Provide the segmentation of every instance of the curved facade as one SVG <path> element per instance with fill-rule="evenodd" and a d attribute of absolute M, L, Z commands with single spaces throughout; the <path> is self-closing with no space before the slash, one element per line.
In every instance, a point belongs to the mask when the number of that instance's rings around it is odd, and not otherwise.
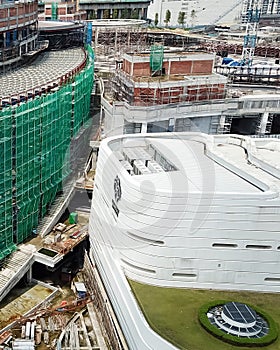
<path fill-rule="evenodd" d="M 39 220 L 46 214 L 57 194 L 63 190 L 63 182 L 71 172 L 70 165 L 70 150 L 71 140 L 77 136 L 81 129 L 89 127 L 90 122 L 89 117 L 90 99 L 93 83 L 93 54 L 90 47 L 88 52 L 81 49 L 42 53 L 30 68 L 15 71 L 8 80 L 6 87 L 6 92 L 1 90 L 2 107 L 0 111 L 0 140 L 1 154 L 3 158 L 0 164 L 1 181 L 0 200 L 1 217 L 0 222 L 0 260 L 15 249 L 16 244 L 20 243 L 29 237 L 36 228 Z M 1 76 L 1 86 L 7 76 Z"/>
<path fill-rule="evenodd" d="M 35 49 L 38 34 L 37 30 L 38 16 L 38 0 L 31 0 L 29 1 L 1 1 L 0 8 L 0 67 L 13 63 L 20 59 L 22 55 L 26 54 Z"/>
<path fill-rule="evenodd" d="M 90 234 L 93 252 L 102 261 L 100 251 L 104 245 L 110 247 L 116 256 L 116 263 L 121 265 L 128 277 L 143 282 L 162 286 L 271 291 L 279 291 L 280 279 L 279 266 L 280 241 L 279 237 L 280 189 L 278 162 L 280 143 L 269 139 L 252 139 L 236 135 L 222 136 L 212 136 L 201 134 L 170 133 L 162 134 L 132 135 L 107 139 L 103 141 L 99 152 L 90 224 Z"/>

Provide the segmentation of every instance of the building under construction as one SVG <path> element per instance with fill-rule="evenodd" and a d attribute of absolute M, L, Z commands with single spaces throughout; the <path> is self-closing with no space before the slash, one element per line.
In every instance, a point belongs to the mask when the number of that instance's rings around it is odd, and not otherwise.
<path fill-rule="evenodd" d="M 0 144 L 2 159 L 0 167 L 1 176 L 0 205 L 1 214 L 0 225 L 0 260 L 15 250 L 17 245 L 23 242 L 35 232 L 38 224 L 47 212 L 58 194 L 63 192 L 63 183 L 71 176 L 72 170 L 70 164 L 70 160 L 73 154 L 71 146 L 90 125 L 90 117 L 89 112 L 91 95 L 93 84 L 93 52 L 90 46 L 83 48 L 83 40 L 79 47 L 67 50 L 62 48 L 57 51 L 45 51 L 38 53 L 37 46 L 37 1 L 16 3 L 10 2 L 0 5 L 1 17 L 1 23 L 0 34 L 2 39 L 1 56 L 1 66 L 9 69 L 0 76 L 0 119 L 1 127 Z M 14 68 L 14 63 L 27 62 L 29 57 L 29 63 L 20 67 Z"/>
<path fill-rule="evenodd" d="M 125 20 L 117 19 L 112 20 L 91 20 L 92 30 L 93 46 L 95 54 L 95 71 L 108 74 L 108 72 L 113 73 L 116 67 L 116 61 L 120 61 L 124 52 L 140 52 L 148 48 L 147 41 L 147 28 L 143 26 L 146 22 L 142 20 L 137 20 L 129 19 Z"/>
<path fill-rule="evenodd" d="M 137 108 L 143 111 L 147 108 L 155 109 L 162 105 L 174 105 L 202 101 L 209 101 L 223 99 L 226 93 L 226 88 L 227 78 L 219 74 L 213 73 L 214 61 L 214 55 L 210 54 L 179 51 L 168 51 L 164 52 L 163 46 L 159 45 L 153 45 L 150 52 L 127 54 L 123 55 L 123 60 L 112 80 L 112 88 L 107 91 L 103 100 L 103 105 L 105 112 L 105 133 L 111 134 L 132 132 L 136 132 L 140 129 L 141 132 L 154 132 L 159 131 L 163 128 L 167 131 L 173 131 L 174 127 L 171 114 L 164 122 L 165 126 L 153 123 L 140 123 L 135 120 L 134 124 L 128 121 L 129 116 L 125 116 L 123 125 L 116 125 L 115 120 L 121 121 L 120 118 L 109 116 L 110 110 L 108 102 L 114 105 L 113 113 L 118 114 L 118 106 L 122 103 L 129 108 Z M 134 120 L 136 115 L 132 113 Z M 162 118 L 157 117 L 157 121 Z M 142 117 L 143 122 L 143 112 Z"/>
<path fill-rule="evenodd" d="M 226 72 L 218 70 L 215 61 L 215 49 L 211 49 L 210 42 L 205 44 L 201 51 L 194 51 L 193 40 L 186 40 L 176 44 L 183 46 L 181 50 L 173 51 L 160 45 L 165 42 L 165 34 L 158 35 L 146 35 L 146 48 L 151 40 L 158 45 L 150 45 L 150 52 L 144 49 L 140 52 L 136 50 L 123 52 L 119 50 L 111 51 L 116 63 L 116 71 L 112 73 L 109 83 L 105 81 L 104 90 L 101 99 L 104 121 L 103 136 L 109 136 L 124 133 L 138 133 L 172 131 L 198 131 L 211 134 L 224 133 L 233 133 L 249 135 L 280 134 L 279 109 L 279 99 L 277 94 L 273 94 L 263 86 L 261 90 L 253 90 L 247 87 L 247 91 L 228 87 Z M 274 71 L 266 70 L 265 74 L 258 70 L 254 76 L 250 70 L 244 71 L 239 72 L 235 71 L 234 77 L 237 82 L 256 83 L 262 82 L 267 85 L 277 84 L 280 76 L 274 76 Z M 208 45 L 210 49 L 208 54 L 204 51 Z M 170 32 L 166 35 L 170 38 Z M 187 52 L 187 46 L 191 51 Z M 226 45 L 222 49 L 227 49 Z"/>
<path fill-rule="evenodd" d="M 227 79 L 221 75 L 213 73 L 214 56 L 202 53 L 176 52 L 166 52 L 164 55 L 163 46 L 153 45 L 150 53 L 134 54 L 125 54 L 123 57 L 123 63 L 121 67 L 117 72 L 113 81 L 113 88 L 114 98 L 119 101 L 125 101 L 131 105 L 142 106 L 146 106 L 195 101 L 218 99 L 224 98 Z"/>

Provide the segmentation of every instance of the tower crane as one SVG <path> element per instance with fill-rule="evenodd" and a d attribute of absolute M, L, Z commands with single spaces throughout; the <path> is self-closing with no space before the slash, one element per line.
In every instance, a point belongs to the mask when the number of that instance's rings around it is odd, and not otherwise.
<path fill-rule="evenodd" d="M 253 61 L 254 54 L 255 48 L 257 41 L 257 33 L 259 22 L 260 17 L 259 0 L 248 0 L 247 6 L 246 29 L 245 35 L 244 38 L 242 54 L 241 63 L 243 65 L 251 66 Z"/>

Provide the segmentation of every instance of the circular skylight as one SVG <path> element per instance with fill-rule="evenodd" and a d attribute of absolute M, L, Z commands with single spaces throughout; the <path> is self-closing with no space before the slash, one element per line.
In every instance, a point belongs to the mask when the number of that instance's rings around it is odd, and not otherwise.
<path fill-rule="evenodd" d="M 267 322 L 250 307 L 248 305 L 237 302 L 230 302 L 223 305 L 219 305 L 214 307 L 208 311 L 207 316 L 210 322 L 218 328 L 227 333 L 238 337 L 257 338 L 263 337 L 264 335 L 268 334 L 269 328 Z"/>

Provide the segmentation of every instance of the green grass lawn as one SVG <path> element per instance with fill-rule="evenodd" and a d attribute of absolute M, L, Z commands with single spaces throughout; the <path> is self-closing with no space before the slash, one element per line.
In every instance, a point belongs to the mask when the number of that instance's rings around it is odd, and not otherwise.
<path fill-rule="evenodd" d="M 270 315 L 279 326 L 280 324 L 280 294 L 245 292 L 236 292 L 205 290 L 164 288 L 141 284 L 133 281 L 128 281 L 148 322 L 155 331 L 181 349 L 196 350 L 229 350 L 262 349 L 254 347 L 249 348 L 230 345 L 217 339 L 205 331 L 200 325 L 198 319 L 198 311 L 200 307 L 210 301 L 219 300 L 237 301 L 257 306 Z M 279 337 L 274 343 L 263 348 L 267 350 L 280 350 L 280 342 Z"/>

